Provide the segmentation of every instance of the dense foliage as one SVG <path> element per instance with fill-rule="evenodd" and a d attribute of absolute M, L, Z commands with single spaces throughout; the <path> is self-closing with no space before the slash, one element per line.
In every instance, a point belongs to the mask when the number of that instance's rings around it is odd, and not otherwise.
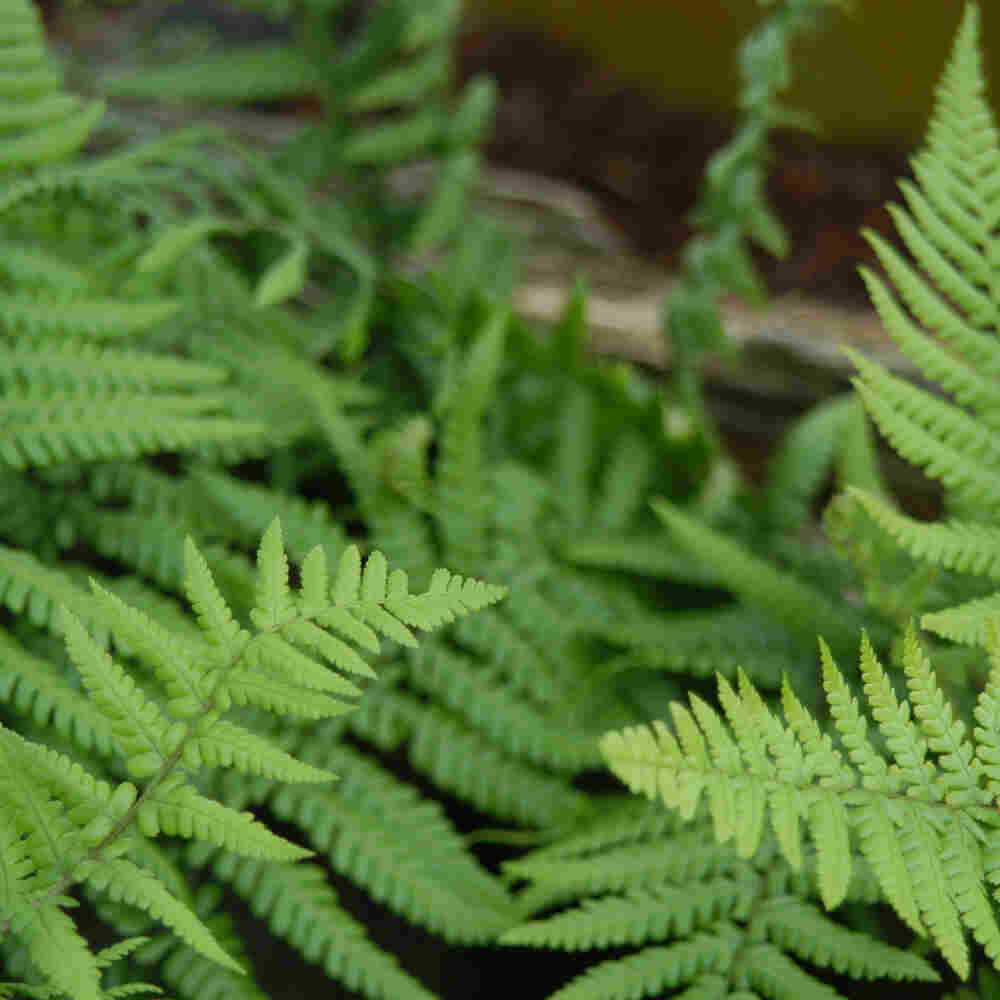
<path fill-rule="evenodd" d="M 675 383 L 662 389 L 625 365 L 598 365 L 586 353 L 586 290 L 578 287 L 558 328 L 541 335 L 511 311 L 516 242 L 470 202 L 494 96 L 487 80 L 453 91 L 449 63 L 458 10 L 450 0 L 386 0 L 359 19 L 346 3 L 267 4 L 294 24 L 291 40 L 110 81 L 117 95 L 249 100 L 319 93 L 324 115 L 288 145 L 267 151 L 204 127 L 137 139 L 103 118 L 104 104 L 65 95 L 29 0 L 0 0 L 0 925 L 1 997 L 259 997 L 267 971 L 237 929 L 242 905 L 308 962 L 358 995 L 389 1000 L 432 997 L 438 989 L 374 934 L 353 898 L 366 896 L 427 936 L 444 960 L 464 947 L 616 951 L 557 992 L 565 1000 L 652 996 L 827 997 L 859 977 L 934 981 L 977 965 L 985 997 L 991 962 L 1000 954 L 995 908 L 997 688 L 993 442 L 997 330 L 995 222 L 1000 156 L 978 59 L 978 11 L 970 5 L 941 86 L 938 111 L 895 220 L 912 259 L 875 239 L 886 276 L 867 278 L 886 327 L 927 376 L 956 397 L 951 405 L 856 356 L 857 394 L 825 402 L 791 429 L 759 491 L 742 482 L 701 407 L 696 360 L 720 342 L 715 301 L 725 288 L 755 289 L 745 242 L 782 250 L 780 230 L 761 200 L 767 129 L 787 118 L 775 101 L 789 73 L 789 45 L 824 3 L 778 2 L 744 46 L 746 125 L 710 168 L 693 245 L 664 323 L 677 363 Z M 951 520 L 930 526 L 905 518 L 882 483 L 866 411 L 901 454 L 944 482 Z M 825 515 L 830 546 L 810 533 L 811 508 L 832 469 L 842 490 Z M 397 167 L 421 161 L 434 181 L 421 195 L 400 194 Z M 611 789 L 605 766 L 652 802 Z M 491 844 L 519 854 L 497 866 Z M 714 673 L 723 713 L 710 707 Z"/>

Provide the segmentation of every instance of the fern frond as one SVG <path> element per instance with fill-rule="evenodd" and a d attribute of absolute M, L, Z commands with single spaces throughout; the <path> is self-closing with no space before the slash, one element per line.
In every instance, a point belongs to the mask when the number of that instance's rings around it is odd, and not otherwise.
<path fill-rule="evenodd" d="M 100 970 L 95 956 L 69 916 L 57 905 L 49 903 L 22 910 L 15 916 L 14 931 L 25 943 L 32 962 L 53 985 L 63 993 L 81 1000 L 103 1000 L 100 988 Z"/>
<path fill-rule="evenodd" d="M 227 374 L 224 369 L 183 359 L 103 347 L 92 343 L 68 340 L 35 344 L 22 339 L 9 346 L 0 346 L 0 382 L 10 382 L 17 378 L 24 382 L 48 386 L 92 385 L 109 387 L 162 388 L 192 388 L 217 384 L 226 380 Z"/>
<path fill-rule="evenodd" d="M 316 746 L 309 756 L 337 769 L 344 777 L 336 788 L 323 789 L 300 786 L 282 786 L 270 800 L 271 808 L 281 817 L 295 820 L 316 847 L 326 852 L 334 869 L 362 884 L 374 898 L 385 902 L 410 920 L 455 941 L 474 942 L 488 940 L 510 923 L 508 904 L 500 887 L 475 870 L 474 862 L 460 851 L 448 848 L 452 835 L 437 845 L 433 835 L 444 819 L 430 803 L 420 801 L 414 792 L 351 751 L 331 746 L 325 750 Z"/>
<path fill-rule="evenodd" d="M 499 751 L 478 731 L 438 706 L 424 704 L 405 691 L 384 687 L 369 690 L 360 707 L 347 720 L 352 731 L 383 749 L 394 749 L 406 740 L 406 752 L 411 765 L 440 787 L 461 797 L 484 812 L 538 828 L 552 827 L 589 812 L 586 797 L 563 780 Z"/>
<path fill-rule="evenodd" d="M 286 939 L 306 960 L 320 965 L 331 977 L 372 1000 L 431 1000 L 432 996 L 419 982 L 405 972 L 391 956 L 371 942 L 363 926 L 342 908 L 322 869 L 308 864 L 293 865 L 254 861 L 220 851 L 212 863 L 212 870 L 246 900 L 255 914 L 266 920 L 277 935 Z"/>
<path fill-rule="evenodd" d="M 143 909 L 168 926 L 189 946 L 216 963 L 239 972 L 245 971 L 217 942 L 209 930 L 187 906 L 170 894 L 161 881 L 149 872 L 123 858 L 99 862 L 87 875 L 87 882 L 111 899 L 125 902 Z"/>
<path fill-rule="evenodd" d="M 174 300 L 143 302 L 128 302 L 117 299 L 76 299 L 66 302 L 55 302 L 48 298 L 0 295 L 0 328 L 13 334 L 36 338 L 82 337 L 99 340 L 123 338 L 147 331 L 175 315 L 180 308 L 180 303 Z"/>
<path fill-rule="evenodd" d="M 69 739 L 83 751 L 92 751 L 102 756 L 109 756 L 114 748 L 111 724 L 91 701 L 54 669 L 49 662 L 31 654 L 4 632 L 0 632 L 0 698 L 21 714 L 29 715 L 39 724 L 53 726 L 56 731 Z"/>
<path fill-rule="evenodd" d="M 292 559 L 301 563 L 316 544 L 323 545 L 328 560 L 333 560 L 345 547 L 348 542 L 341 526 L 333 519 L 329 506 L 321 501 L 308 502 L 298 497 L 247 483 L 207 467 L 193 470 L 193 479 L 198 494 L 206 499 L 213 509 L 223 516 L 241 541 L 250 546 L 258 540 L 276 515 L 280 518 L 285 544 Z"/>
<path fill-rule="evenodd" d="M 443 552 L 447 560 L 461 570 L 479 568 L 485 551 L 484 447 L 481 422 L 499 374 L 508 319 L 507 313 L 497 308 L 490 317 L 465 357 L 461 375 L 448 400 L 436 473 L 436 489 L 434 515 L 441 528 L 444 544 Z"/>
<path fill-rule="evenodd" d="M 161 833 L 188 838 L 195 838 L 249 856 L 281 861 L 296 860 L 311 856 L 312 852 L 277 836 L 248 812 L 238 812 L 200 794 L 182 781 L 169 779 L 165 783 L 147 790 L 136 814 L 139 829 L 148 837 L 156 837 Z"/>
<path fill-rule="evenodd" d="M 126 389 L 100 390 L 90 387 L 69 387 L 51 390 L 34 387 L 27 389 L 7 389 L 0 400 L 0 459 L 16 469 L 54 465 L 71 461 L 104 461 L 174 450 L 191 450 L 202 444 L 225 443 L 257 438 L 265 430 L 261 425 L 211 415 L 219 406 L 220 400 L 206 395 L 147 393 Z"/>
<path fill-rule="evenodd" d="M 882 501 L 861 491 L 852 489 L 851 493 L 874 520 L 906 551 L 914 558 L 947 568 L 1000 580 L 1000 532 L 990 524 L 959 521 L 927 523 L 900 514 Z"/>
<path fill-rule="evenodd" d="M 692 939 L 665 947 L 648 947 L 623 959 L 605 961 L 594 966 L 551 996 L 550 1000 L 638 1000 L 659 995 L 663 991 L 705 979 L 718 983 L 732 964 L 738 943 L 734 936 L 697 934 Z"/>
<path fill-rule="evenodd" d="M 770 563 L 745 550 L 737 543 L 691 518 L 662 498 L 651 501 L 654 511 L 681 545 L 688 550 L 691 558 L 707 561 L 718 575 L 719 582 L 735 593 L 747 605 L 757 609 L 797 633 L 807 632 L 810 641 L 817 632 L 831 635 L 831 641 L 842 644 L 855 635 L 854 623 L 825 596 L 790 574 L 777 569 Z"/>
<path fill-rule="evenodd" d="M 690 711 L 674 703 L 676 736 L 662 723 L 607 734 L 601 747 L 613 770 L 630 786 L 691 816 L 703 794 L 708 798 L 717 836 L 724 841 L 736 834 L 741 854 L 753 852 L 763 832 L 765 803 L 785 859 L 795 868 L 801 864 L 799 819 L 807 820 L 817 852 L 820 891 L 828 909 L 842 900 L 853 860 L 848 845 L 851 831 L 895 910 L 917 930 L 923 925 L 960 975 L 968 973 L 968 951 L 961 931 L 963 923 L 990 954 L 1000 954 L 1000 931 L 983 885 L 991 870 L 985 859 L 997 837 L 990 804 L 995 793 L 983 785 L 985 746 L 975 744 L 994 739 L 988 730 L 976 730 L 974 744 L 936 686 L 933 672 L 911 628 L 904 643 L 903 660 L 911 702 L 900 702 L 866 638 L 861 647 L 861 669 L 867 698 L 887 748 L 891 765 L 866 735 L 866 724 L 826 646 L 822 644 L 824 684 L 834 720 L 848 758 L 824 735 L 786 687 L 784 695 L 786 727 L 772 713 L 741 674 L 738 694 L 720 677 L 719 690 L 729 726 L 693 694 Z"/>
<path fill-rule="evenodd" d="M 990 621 L 1000 615 L 1000 591 L 984 598 L 974 599 L 959 605 L 935 612 L 925 613 L 920 620 L 921 627 L 953 641 L 967 645 L 982 646 L 986 645 L 986 638 Z"/>
<path fill-rule="evenodd" d="M 707 926 L 734 913 L 745 914 L 756 898 L 752 886 L 726 878 L 718 878 L 699 883 L 695 888 L 666 886 L 632 890 L 621 896 L 613 895 L 584 899 L 579 908 L 568 910 L 545 920 L 525 923 L 505 932 L 500 938 L 501 944 L 556 948 L 571 951 L 642 944 L 649 940 L 690 934 L 693 929 Z"/>
<path fill-rule="evenodd" d="M 843 435 L 852 404 L 851 396 L 840 396 L 812 408 L 784 437 L 767 471 L 765 499 L 771 521 L 790 536 L 808 520 L 811 504 L 823 484 L 836 454 L 838 441 Z"/>
<path fill-rule="evenodd" d="M 990 512 L 1000 506 L 1000 477 L 990 471 L 1000 463 L 1000 437 L 970 415 L 895 376 L 891 375 L 858 353 L 844 348 L 861 373 L 853 382 L 876 424 L 900 455 L 923 469 L 928 476 L 939 480 L 962 500 Z"/>
<path fill-rule="evenodd" d="M 411 682 L 415 688 L 434 697 L 442 704 L 491 737 L 504 752 L 544 767 L 571 773 L 596 765 L 600 759 L 595 734 L 564 726 L 553 727 L 551 718 L 511 694 L 506 685 L 499 683 L 492 671 L 488 672 L 470 658 L 457 655 L 442 644 L 424 644 L 411 658 Z"/>

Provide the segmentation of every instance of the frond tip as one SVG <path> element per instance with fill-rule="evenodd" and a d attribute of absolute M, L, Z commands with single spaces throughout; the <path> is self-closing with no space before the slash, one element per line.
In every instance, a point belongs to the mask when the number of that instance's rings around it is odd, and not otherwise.
<path fill-rule="evenodd" d="M 885 897 L 913 930 L 930 935 L 956 973 L 967 976 L 970 962 L 962 926 L 966 927 L 994 961 L 1000 958 L 1000 932 L 987 888 L 1000 885 L 994 858 L 1000 848 L 1000 821 L 996 808 L 1000 786 L 1000 709 L 1000 647 L 993 645 L 993 671 L 976 709 L 977 726 L 970 736 L 939 688 L 912 625 L 905 635 L 903 661 L 909 700 L 899 700 L 867 637 L 863 637 L 860 660 L 865 695 L 885 750 L 867 736 L 868 724 L 824 641 L 820 641 L 824 687 L 840 745 L 824 734 L 785 682 L 782 697 L 784 722 L 775 716 L 741 671 L 737 691 L 721 676 L 717 682 L 725 719 L 696 695 L 689 695 L 690 706 L 672 703 L 673 729 L 662 722 L 606 733 L 600 747 L 610 767 L 629 787 L 678 810 L 685 821 L 694 817 L 702 800 L 706 800 L 718 841 L 734 839 L 738 852 L 747 858 L 757 850 L 766 829 L 766 814 L 784 857 L 796 871 L 803 865 L 803 824 L 813 843 L 820 894 L 827 909 L 839 905 L 846 896 L 853 865 L 852 840 L 871 867 Z"/>

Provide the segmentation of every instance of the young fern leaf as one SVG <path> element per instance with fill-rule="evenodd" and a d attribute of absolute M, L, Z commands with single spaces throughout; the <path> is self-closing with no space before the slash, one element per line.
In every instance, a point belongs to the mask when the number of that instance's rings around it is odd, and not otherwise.
<path fill-rule="evenodd" d="M 866 636 L 861 643 L 861 668 L 865 695 L 886 751 L 873 744 L 866 731 L 868 725 L 825 643 L 821 642 L 824 687 L 842 750 L 823 734 L 786 685 L 783 693 L 784 723 L 773 714 L 741 672 L 737 691 L 721 676 L 718 683 L 725 720 L 694 694 L 689 708 L 673 704 L 674 731 L 661 722 L 605 734 L 600 747 L 612 770 L 632 789 L 659 799 L 689 820 L 706 797 L 718 840 L 734 839 L 740 855 L 752 855 L 764 834 L 767 813 L 785 859 L 795 870 L 802 866 L 803 821 L 816 848 L 819 891 L 828 909 L 844 900 L 853 863 L 852 841 L 871 867 L 888 902 L 915 931 L 928 934 L 958 975 L 968 976 L 970 961 L 962 927 L 968 929 L 994 962 L 1000 958 L 1000 928 L 988 893 L 1000 885 L 993 859 L 1000 846 L 1000 822 L 997 811 L 996 747 L 1000 744 L 1000 715 L 996 711 L 1000 671 L 1000 645 L 992 632 L 990 681 L 975 708 L 978 725 L 970 738 L 946 701 L 911 625 L 905 636 L 903 658 L 909 701 L 899 701 Z"/>

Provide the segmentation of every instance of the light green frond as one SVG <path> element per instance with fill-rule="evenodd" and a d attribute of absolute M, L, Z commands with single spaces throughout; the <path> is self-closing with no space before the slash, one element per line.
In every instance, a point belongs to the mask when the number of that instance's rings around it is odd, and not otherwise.
<path fill-rule="evenodd" d="M 151 873 L 123 858 L 113 860 L 100 862 L 88 872 L 87 879 L 89 884 L 112 900 L 124 902 L 144 910 L 169 927 L 192 948 L 213 961 L 241 973 L 242 967 L 226 953 L 203 923 L 183 902 L 171 895 L 162 882 Z"/>
<path fill-rule="evenodd" d="M 760 995 L 778 1000 L 839 1000 L 840 996 L 833 988 L 809 975 L 786 955 L 770 944 L 757 944 L 748 948 L 739 965 L 740 980 L 754 991 L 753 996 Z"/>
<path fill-rule="evenodd" d="M 180 718 L 189 718 L 205 708 L 199 683 L 200 674 L 199 661 L 202 651 L 182 637 L 163 627 L 142 611 L 131 606 L 92 579 L 91 588 L 103 619 L 119 642 L 124 642 L 131 653 L 152 667 L 156 676 L 163 686 L 168 697 L 167 707 L 171 714 Z"/>
<path fill-rule="evenodd" d="M 908 517 L 894 509 L 884 501 L 860 490 L 848 489 L 877 524 L 914 558 L 961 572 L 968 572 L 1000 581 L 1000 530 L 991 524 L 963 521 L 927 522 Z"/>
<path fill-rule="evenodd" d="M 264 534 L 259 547 L 257 561 L 256 607 L 251 611 L 251 618 L 258 630 L 276 629 L 294 614 L 288 582 L 289 568 L 282 537 L 280 521 L 275 517 Z"/>
<path fill-rule="evenodd" d="M 147 789 L 136 814 L 140 830 L 150 838 L 162 834 L 202 840 L 244 855 L 280 861 L 296 860 L 310 856 L 312 852 L 296 845 L 273 833 L 249 812 L 238 812 L 200 794 L 190 786 L 170 778 L 166 783 Z"/>
<path fill-rule="evenodd" d="M 471 612 L 480 610 L 498 602 L 506 596 L 507 588 L 452 574 L 447 569 L 438 569 L 433 574 L 427 592 L 417 595 L 408 593 L 406 574 L 398 569 L 389 577 L 388 590 L 384 603 L 387 610 L 406 624 L 427 631 L 433 630 Z"/>
<path fill-rule="evenodd" d="M 229 660 L 234 660 L 238 649 L 245 643 L 248 637 L 233 619 L 232 613 L 218 589 L 204 556 L 199 552 L 193 540 L 189 537 L 185 542 L 185 576 L 184 585 L 187 596 L 209 641 L 219 649 Z"/>
<path fill-rule="evenodd" d="M 323 691 L 347 698 L 359 697 L 362 691 L 349 680 L 330 670 L 321 662 L 301 652 L 278 635 L 265 633 L 255 637 L 242 654 L 242 664 L 262 671 L 270 676 L 280 678 L 286 682 L 314 691 Z"/>
<path fill-rule="evenodd" d="M 752 849 L 763 833 L 762 804 L 765 800 L 782 853 L 794 869 L 801 863 L 801 819 L 806 819 L 816 853 L 816 872 L 824 903 L 829 909 L 843 899 L 853 863 L 850 848 L 852 832 L 888 899 L 911 927 L 924 927 L 955 971 L 964 976 L 970 963 L 963 925 L 992 953 L 1000 946 L 1000 930 L 983 886 L 989 870 L 982 844 L 993 835 L 991 786 L 983 787 L 982 776 L 989 777 L 995 736 L 977 728 L 974 745 L 939 690 L 930 664 L 911 628 L 903 644 L 903 663 L 910 700 L 902 702 L 865 636 L 860 656 L 865 695 L 888 753 L 888 761 L 866 736 L 866 724 L 826 645 L 821 645 L 824 683 L 832 715 L 850 761 L 844 759 L 786 686 L 783 696 L 785 725 L 773 714 L 741 674 L 738 694 L 720 677 L 719 693 L 738 751 L 715 715 L 692 694 L 692 713 L 674 703 L 674 732 L 661 723 L 606 734 L 600 746 L 613 771 L 633 789 L 693 817 L 703 795 L 708 798 L 717 838 L 731 837 L 737 828 L 745 837 L 741 849 Z M 992 691 L 981 698 L 977 719 L 992 724 Z"/>
<path fill-rule="evenodd" d="M 906 313 L 880 278 L 865 269 L 861 273 L 872 301 L 886 329 L 900 348 L 926 378 L 940 385 L 960 403 L 988 413 L 997 403 L 997 390 L 989 378 L 1000 365 L 1000 360 L 985 335 L 968 326 L 929 289 L 924 286 L 890 245 L 874 235 L 867 237 L 898 284 L 905 278 L 915 283 L 903 285 L 903 292 L 915 313 L 949 342 L 951 350 L 946 349 L 921 330 Z M 969 356 L 967 361 L 962 358 L 963 353 Z"/>
<path fill-rule="evenodd" d="M 96 955 L 98 963 L 101 968 L 106 968 L 127 957 L 144 944 L 150 939 L 141 935 L 136 937 L 126 938 L 102 949 Z"/>
<path fill-rule="evenodd" d="M 989 795 L 995 799 L 1000 795 L 1000 635 L 998 631 L 996 618 L 990 618 L 985 623 L 983 644 L 989 653 L 990 670 L 986 683 L 977 700 L 973 716 L 978 725 L 974 730 L 977 756 L 982 763 Z"/>
<path fill-rule="evenodd" d="M 976 646 L 985 646 L 986 627 L 990 619 L 1000 615 L 1000 591 L 983 598 L 973 599 L 962 604 L 935 612 L 926 613 L 921 616 L 920 623 L 921 627 L 954 642 Z"/>
<path fill-rule="evenodd" d="M 108 720 L 85 695 L 47 661 L 33 655 L 17 643 L 5 631 L 0 631 L 0 698 L 20 714 L 28 715 L 40 725 L 52 725 L 57 732 L 71 740 L 80 749 L 108 756 L 113 750 L 112 730 Z"/>
<path fill-rule="evenodd" d="M 285 683 L 281 680 L 263 675 L 259 671 L 238 667 L 228 672 L 216 689 L 216 697 L 228 699 L 237 706 L 253 705 L 281 715 L 291 715 L 309 719 L 320 719 L 341 715 L 354 710 L 354 703 L 299 686 Z"/>
<path fill-rule="evenodd" d="M 72 920 L 57 904 L 45 903 L 31 908 L 30 913 L 23 912 L 25 919 L 15 924 L 15 933 L 25 942 L 31 960 L 41 973 L 56 987 L 75 1000 L 102 1000 L 100 988 L 100 971 L 97 961 L 86 940 L 76 928 Z"/>
<path fill-rule="evenodd" d="M 929 477 L 939 480 L 963 500 L 987 512 L 1000 506 L 1000 477 L 990 470 L 1000 465 L 1000 438 L 981 422 L 961 410 L 894 376 L 856 352 L 850 352 L 852 359 L 862 374 L 852 380 L 874 421 L 899 454 L 924 470 Z"/>
<path fill-rule="evenodd" d="M 163 767 L 173 748 L 169 745 L 168 734 L 172 722 L 161 713 L 154 701 L 148 700 L 135 682 L 90 636 L 80 622 L 69 610 L 63 610 L 62 625 L 68 652 L 95 704 L 109 720 L 116 743 L 127 758 L 130 771 L 136 777 L 147 777 Z"/>
<path fill-rule="evenodd" d="M 244 773 L 257 775 L 288 782 L 326 782 L 334 779 L 337 775 L 301 762 L 266 739 L 249 730 L 220 719 L 213 724 L 208 734 L 195 737 L 192 748 L 185 747 L 185 762 L 193 766 L 196 759 L 206 766 L 232 768 Z"/>

